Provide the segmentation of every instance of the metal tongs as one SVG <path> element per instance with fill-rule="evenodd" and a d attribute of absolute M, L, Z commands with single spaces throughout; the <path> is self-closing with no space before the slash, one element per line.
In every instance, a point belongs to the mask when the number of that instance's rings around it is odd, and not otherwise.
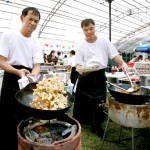
<path fill-rule="evenodd" d="M 107 80 L 106 83 L 113 86 L 118 88 L 122 90 L 126 90 L 125 91 L 127 90 L 115 84 L 108 82 Z"/>
<path fill-rule="evenodd" d="M 118 88 L 119 89 L 123 90 L 129 93 L 131 93 L 137 91 L 140 87 L 132 85 L 135 87 L 130 87 L 129 89 L 125 89 L 115 84 L 111 83 L 107 81 L 106 82 L 106 83 L 113 86 Z M 132 82 L 132 84 L 133 84 L 133 83 Z"/>
<path fill-rule="evenodd" d="M 133 82 L 132 82 L 130 77 L 128 73 L 128 72 L 125 71 L 125 73 L 131 85 L 131 87 L 125 91 L 132 93 L 130 92 L 134 92 L 138 90 L 139 90 L 140 87 L 133 84 Z"/>

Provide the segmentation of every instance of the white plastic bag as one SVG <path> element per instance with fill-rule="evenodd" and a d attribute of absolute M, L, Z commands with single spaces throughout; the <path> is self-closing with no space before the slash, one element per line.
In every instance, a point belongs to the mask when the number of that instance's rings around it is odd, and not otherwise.
<path fill-rule="evenodd" d="M 21 89 L 25 87 L 25 86 L 29 84 L 29 81 L 27 77 L 26 76 L 22 77 L 22 78 L 18 80 L 20 90 Z"/>

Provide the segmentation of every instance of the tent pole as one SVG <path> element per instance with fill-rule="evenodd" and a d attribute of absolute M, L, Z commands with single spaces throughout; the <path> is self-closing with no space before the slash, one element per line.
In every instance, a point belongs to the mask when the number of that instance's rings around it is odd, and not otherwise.
<path fill-rule="evenodd" d="M 111 4 L 113 0 L 104 0 L 109 3 L 109 39 L 111 42 Z"/>

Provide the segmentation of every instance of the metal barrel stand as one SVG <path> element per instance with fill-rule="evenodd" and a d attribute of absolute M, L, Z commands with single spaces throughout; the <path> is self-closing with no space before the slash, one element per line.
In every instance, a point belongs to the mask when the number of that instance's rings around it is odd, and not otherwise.
<path fill-rule="evenodd" d="M 135 143 L 134 138 L 138 136 L 136 135 L 135 137 L 134 130 L 134 129 L 141 128 L 150 128 L 150 106 L 149 102 L 148 104 L 137 105 L 131 104 L 127 104 L 116 101 L 113 97 L 110 97 L 107 103 L 105 104 L 105 108 L 107 108 L 107 111 L 104 113 L 106 113 L 108 117 L 107 119 L 105 128 L 104 133 L 102 140 L 101 147 L 100 145 L 100 150 L 102 150 L 103 145 L 104 141 L 104 140 L 107 141 L 109 140 L 105 139 L 106 137 L 106 133 L 110 119 L 115 123 L 121 126 L 120 130 L 119 141 L 126 140 L 126 138 L 124 139 L 120 139 L 122 131 L 122 127 L 128 127 L 132 129 L 132 138 L 131 136 L 132 142 L 132 150 L 135 150 Z"/>
<path fill-rule="evenodd" d="M 105 139 L 108 126 L 110 120 L 109 116 L 107 119 L 105 128 L 103 136 L 102 141 L 100 148 L 100 150 L 102 150 Z M 132 132 L 132 150 L 135 150 L 134 141 L 134 128 L 131 128 Z M 120 130 L 118 142 L 119 140 L 120 142 L 122 131 L 123 126 L 120 126 Z"/>

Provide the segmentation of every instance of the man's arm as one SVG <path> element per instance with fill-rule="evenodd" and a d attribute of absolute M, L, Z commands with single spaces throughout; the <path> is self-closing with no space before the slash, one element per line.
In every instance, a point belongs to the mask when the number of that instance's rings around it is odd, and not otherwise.
<path fill-rule="evenodd" d="M 120 55 L 119 53 L 118 55 L 114 57 L 114 61 L 119 65 L 122 66 L 122 70 L 125 72 L 129 72 L 127 71 L 129 70 L 127 65 Z"/>
<path fill-rule="evenodd" d="M 31 74 L 33 74 L 33 76 L 37 77 L 40 72 L 41 66 L 38 62 L 37 64 L 34 64 L 33 67 Z"/>
<path fill-rule="evenodd" d="M 9 64 L 7 62 L 7 58 L 1 55 L 0 56 L 0 68 L 9 73 L 15 74 L 16 75 L 22 77 L 31 72 L 27 71 L 29 70 L 24 69 L 20 69 L 20 70 L 13 67 Z"/>
<path fill-rule="evenodd" d="M 123 63 L 125 63 L 121 56 L 120 55 L 119 53 L 118 55 L 114 57 L 114 60 L 117 64 L 122 66 Z"/>

